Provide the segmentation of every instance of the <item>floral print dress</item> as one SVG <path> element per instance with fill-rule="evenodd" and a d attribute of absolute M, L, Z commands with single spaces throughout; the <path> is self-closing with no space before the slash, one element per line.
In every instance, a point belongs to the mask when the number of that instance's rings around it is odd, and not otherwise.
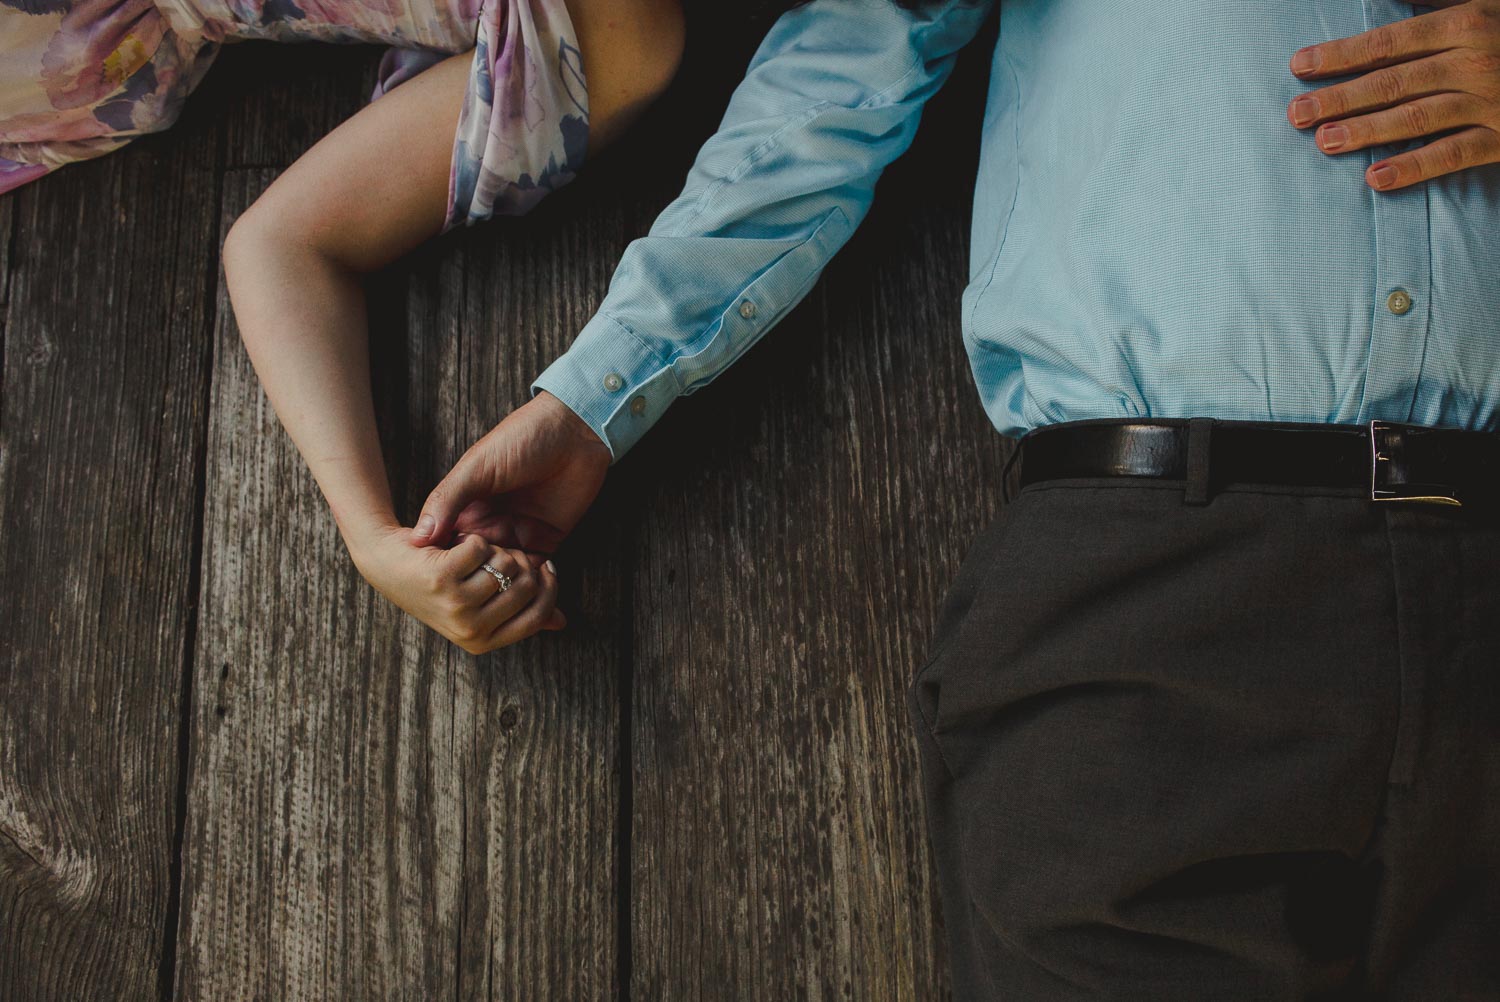
<path fill-rule="evenodd" d="M 588 127 L 587 91 L 576 35 L 563 0 L 0 0 L 0 195 L 69 162 L 100 156 L 140 135 L 169 127 L 224 43 L 242 39 L 378 43 L 392 46 L 381 59 L 373 100 L 451 53 L 474 50 L 453 149 L 445 230 L 496 214 L 521 214 L 573 177 L 586 151 Z"/>

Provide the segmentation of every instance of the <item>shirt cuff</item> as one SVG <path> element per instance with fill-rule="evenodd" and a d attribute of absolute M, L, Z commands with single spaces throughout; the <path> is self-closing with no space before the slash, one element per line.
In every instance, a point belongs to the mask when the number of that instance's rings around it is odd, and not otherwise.
<path fill-rule="evenodd" d="M 542 389 L 556 396 L 592 428 L 611 451 L 613 465 L 658 421 L 682 391 L 672 368 L 621 323 L 601 313 L 594 316 L 581 331 L 570 347 L 535 378 L 530 388 L 532 398 Z"/>

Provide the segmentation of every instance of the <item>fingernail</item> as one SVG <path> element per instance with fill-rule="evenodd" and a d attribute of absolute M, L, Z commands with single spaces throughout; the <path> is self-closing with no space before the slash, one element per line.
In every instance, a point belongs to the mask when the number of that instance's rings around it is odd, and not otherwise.
<path fill-rule="evenodd" d="M 1292 71 L 1296 74 L 1304 74 L 1316 71 L 1321 62 L 1321 54 L 1314 48 L 1304 48 L 1296 52 L 1292 58 L 1290 66 Z"/>
<path fill-rule="evenodd" d="M 1382 189 L 1390 186 L 1396 182 L 1398 173 L 1397 169 L 1387 164 L 1380 164 L 1373 167 L 1370 172 L 1370 177 L 1373 184 L 1377 189 Z"/>
<path fill-rule="evenodd" d="M 1291 105 L 1291 112 L 1294 123 L 1299 127 L 1307 124 L 1317 117 L 1319 108 L 1318 101 L 1310 97 L 1303 96 L 1295 99 Z"/>
<path fill-rule="evenodd" d="M 1319 141 L 1323 149 L 1330 151 L 1340 149 L 1347 143 L 1349 136 L 1347 128 L 1338 124 L 1323 126 L 1319 133 Z"/>
<path fill-rule="evenodd" d="M 420 519 L 415 528 L 416 535 L 425 537 L 431 534 L 435 526 L 435 518 L 430 515 L 423 515 Z"/>
<path fill-rule="evenodd" d="M 544 565 L 552 574 L 556 575 L 557 570 L 552 560 L 548 559 Z"/>

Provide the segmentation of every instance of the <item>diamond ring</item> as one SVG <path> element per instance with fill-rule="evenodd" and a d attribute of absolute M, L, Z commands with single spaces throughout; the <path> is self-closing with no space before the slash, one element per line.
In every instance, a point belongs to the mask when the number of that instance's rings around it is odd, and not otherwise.
<path fill-rule="evenodd" d="M 489 574 L 496 580 L 498 592 L 503 593 L 511 586 L 513 580 L 486 562 L 482 565 L 482 569 Z"/>

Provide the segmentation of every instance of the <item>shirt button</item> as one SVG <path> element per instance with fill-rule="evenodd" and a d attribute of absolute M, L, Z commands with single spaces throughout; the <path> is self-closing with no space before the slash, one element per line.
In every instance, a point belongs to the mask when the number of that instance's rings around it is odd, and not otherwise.
<path fill-rule="evenodd" d="M 1411 297 L 1405 290 L 1398 288 L 1389 294 L 1386 304 L 1391 313 L 1401 315 L 1409 311 L 1412 305 Z"/>
<path fill-rule="evenodd" d="M 623 385 L 623 381 L 620 375 L 612 372 L 605 376 L 603 380 L 603 384 L 606 390 L 610 392 L 617 392 Z"/>
<path fill-rule="evenodd" d="M 635 415 L 641 415 L 645 413 L 646 409 L 646 400 L 644 396 L 638 395 L 631 400 L 630 407 L 631 413 Z"/>
<path fill-rule="evenodd" d="M 746 319 L 752 319 L 756 314 L 756 307 L 754 303 L 747 299 L 742 301 L 739 307 L 739 314 Z"/>

